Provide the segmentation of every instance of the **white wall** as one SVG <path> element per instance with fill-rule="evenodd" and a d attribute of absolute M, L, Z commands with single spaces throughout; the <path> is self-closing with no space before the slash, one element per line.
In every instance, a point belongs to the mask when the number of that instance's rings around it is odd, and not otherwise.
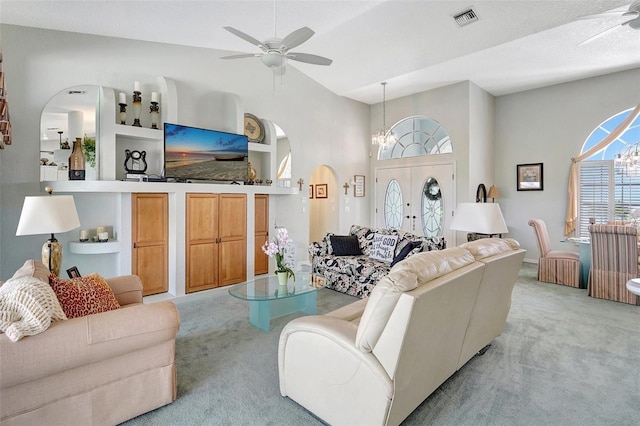
<path fill-rule="evenodd" d="M 527 251 L 527 259 L 538 259 L 538 251 L 533 231 L 527 222 L 532 218 L 542 218 L 546 223 L 550 237 L 552 249 L 578 251 L 572 244 L 563 243 L 564 223 L 568 177 L 571 158 L 580 153 L 583 143 L 595 127 L 614 114 L 637 105 L 640 100 L 640 68 L 628 71 L 567 83 L 496 98 L 496 132 L 495 183 L 499 188 L 501 197 L 498 201 L 501 207 L 510 231 L 508 236 L 519 241 Z M 544 191 L 516 191 L 516 164 L 543 162 L 544 182 Z"/>
<path fill-rule="evenodd" d="M 272 73 L 258 60 L 221 61 L 226 52 L 38 29 L 7 25 L 1 25 L 0 32 L 2 41 L 5 81 L 8 91 L 14 140 L 13 146 L 0 152 L 1 183 L 0 202 L 0 279 L 9 277 L 27 258 L 39 258 L 44 236 L 14 237 L 24 195 L 42 194 L 39 182 L 39 126 L 42 109 L 49 99 L 61 90 L 76 85 L 102 85 L 130 93 L 134 81 L 139 80 L 144 85 L 154 85 L 159 75 L 175 80 L 178 94 L 178 118 L 182 124 L 211 128 L 225 125 L 221 93 L 236 93 L 247 112 L 273 121 L 284 129 L 290 142 L 293 155 L 292 177 L 294 182 L 300 177 L 309 183 L 311 171 L 320 164 L 330 164 L 341 180 L 356 173 L 366 174 L 369 164 L 369 106 L 337 96 L 290 66 L 282 82 L 278 79 L 274 82 Z M 304 246 L 308 243 L 308 213 L 301 210 L 301 197 L 307 197 L 307 192 L 297 196 L 273 197 L 279 224 L 286 225 L 295 241 Z M 369 223 L 368 197 L 351 200 L 354 207 L 348 212 L 338 209 L 340 224 Z M 56 235 L 65 246 L 68 235 Z M 62 270 L 74 265 L 67 264 L 65 255 Z"/>
<path fill-rule="evenodd" d="M 6 278 L 28 258 L 38 258 L 44 236 L 14 237 L 24 195 L 40 194 L 38 163 L 40 114 L 48 99 L 64 88 L 82 84 L 103 85 L 128 91 L 135 79 L 147 84 L 154 83 L 159 74 L 176 80 L 180 121 L 189 125 L 212 127 L 222 121 L 219 98 L 222 92 L 237 93 L 248 112 L 278 123 L 287 133 L 294 155 L 292 180 L 310 182 L 312 170 L 323 163 L 333 168 L 338 183 L 347 182 L 354 173 L 367 175 L 366 198 L 350 198 L 348 213 L 341 196 L 338 209 L 340 233 L 346 233 L 352 223 L 371 224 L 373 207 L 372 171 L 370 134 L 380 126 L 379 104 L 372 107 L 334 95 L 291 67 L 282 84 L 277 80 L 274 91 L 272 75 L 259 61 L 220 61 L 225 52 L 2 25 L 0 31 L 15 145 L 0 152 L 0 279 Z M 469 144 L 477 138 L 469 132 L 483 133 L 482 143 L 490 143 L 492 128 L 495 124 L 494 156 L 483 157 L 481 164 L 494 164 L 494 183 L 501 191 L 500 204 L 510 230 L 508 236 L 517 239 L 528 252 L 527 259 L 537 259 L 537 247 L 527 219 L 541 216 L 548 224 L 553 248 L 574 249 L 570 244 L 562 244 L 569 159 L 579 152 L 583 142 L 594 127 L 612 115 L 637 104 L 640 97 L 640 69 L 608 75 L 495 98 L 495 123 L 491 123 L 492 99 L 471 83 L 465 82 L 387 102 L 387 124 L 392 124 L 407 116 L 424 115 L 439 121 L 451 135 L 455 151 L 458 201 L 471 200 L 475 194 L 476 178 L 489 179 L 492 173 L 473 171 Z M 309 235 L 308 210 L 303 209 L 301 196 L 278 197 L 276 210 L 279 224 L 286 225 L 294 239 L 306 243 Z M 544 162 L 544 191 L 518 192 L 515 188 L 515 164 Z"/>

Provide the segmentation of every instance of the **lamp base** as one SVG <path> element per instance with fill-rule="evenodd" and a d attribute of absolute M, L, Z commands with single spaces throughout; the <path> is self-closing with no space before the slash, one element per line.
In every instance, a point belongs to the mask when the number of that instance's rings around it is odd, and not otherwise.
<path fill-rule="evenodd" d="M 43 244 L 41 253 L 42 257 L 42 262 L 49 268 L 50 272 L 57 276 L 59 275 L 60 268 L 62 263 L 63 248 L 61 243 L 57 241 L 58 240 L 54 238 L 48 240 Z"/>
<path fill-rule="evenodd" d="M 502 234 L 492 234 L 472 233 L 467 233 L 467 241 L 469 242 L 474 241 L 485 238 L 494 238 L 497 236 L 498 238 L 502 238 Z"/>

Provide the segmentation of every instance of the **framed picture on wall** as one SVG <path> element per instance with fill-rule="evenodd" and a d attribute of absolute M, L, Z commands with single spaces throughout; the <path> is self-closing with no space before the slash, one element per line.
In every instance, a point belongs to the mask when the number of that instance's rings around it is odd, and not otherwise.
<path fill-rule="evenodd" d="M 532 163 L 528 164 L 517 164 L 517 191 L 532 191 L 543 190 L 543 163 Z"/>
<path fill-rule="evenodd" d="M 314 185 L 309 185 L 309 199 L 313 199 L 314 197 Z"/>
<path fill-rule="evenodd" d="M 328 184 L 316 184 L 315 187 L 315 198 L 328 198 Z"/>
<path fill-rule="evenodd" d="M 354 175 L 354 197 L 364 197 L 365 195 L 365 176 L 363 175 Z"/>

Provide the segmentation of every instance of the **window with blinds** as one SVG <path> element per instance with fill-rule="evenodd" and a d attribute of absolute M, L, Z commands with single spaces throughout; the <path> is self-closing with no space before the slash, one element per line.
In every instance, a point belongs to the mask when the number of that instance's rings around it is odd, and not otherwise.
<path fill-rule="evenodd" d="M 590 223 L 606 223 L 612 220 L 626 220 L 633 216 L 636 209 L 640 209 L 640 176 L 627 173 L 624 167 L 616 166 L 613 160 L 604 161 L 588 161 L 580 163 L 579 174 L 580 183 L 578 229 L 580 237 L 589 237 L 588 227 Z"/>
<path fill-rule="evenodd" d="M 611 196 L 614 191 L 610 191 L 609 184 L 614 181 L 613 176 L 613 161 L 589 161 L 580 163 L 579 174 L 580 183 L 578 228 L 580 237 L 589 237 L 588 227 L 591 222 L 596 223 L 607 223 L 609 220 L 609 205 L 612 204 Z"/>

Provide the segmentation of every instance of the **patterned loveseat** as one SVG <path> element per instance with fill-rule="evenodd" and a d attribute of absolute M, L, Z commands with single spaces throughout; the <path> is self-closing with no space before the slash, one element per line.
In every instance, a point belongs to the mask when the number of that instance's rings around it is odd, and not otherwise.
<path fill-rule="evenodd" d="M 361 254 L 336 255 L 331 243 L 332 237 L 343 238 L 329 232 L 321 241 L 312 242 L 308 248 L 312 263 L 312 272 L 326 278 L 328 282 L 327 288 L 361 298 L 368 297 L 378 281 L 388 274 L 393 264 L 416 253 L 434 250 L 442 250 L 446 248 L 446 242 L 442 236 L 436 237 L 423 237 L 414 235 L 404 231 L 392 229 L 376 229 L 352 224 L 349 235 L 356 237 Z M 391 262 L 378 260 L 371 257 L 376 234 L 381 235 L 398 236 Z"/>

